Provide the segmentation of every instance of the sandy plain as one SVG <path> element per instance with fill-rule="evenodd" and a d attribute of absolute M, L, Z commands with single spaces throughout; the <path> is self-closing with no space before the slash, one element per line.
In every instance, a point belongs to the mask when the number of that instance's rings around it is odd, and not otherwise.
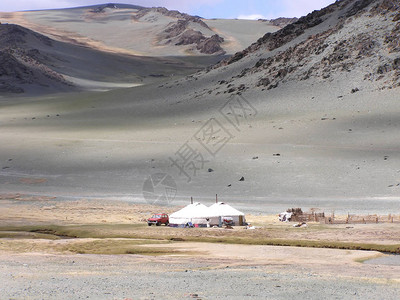
<path fill-rule="evenodd" d="M 307 228 L 294 228 L 291 223 L 277 222 L 277 216 L 260 216 L 248 215 L 247 220 L 256 226 L 256 230 L 247 230 L 242 227 L 236 227 L 232 230 L 221 228 L 183 229 L 149 226 L 144 221 L 152 212 L 163 211 L 171 212 L 179 208 L 132 204 L 127 202 L 96 200 L 59 201 L 55 199 L 14 195 L 2 195 L 2 209 L 0 213 L 0 244 L 1 294 L 4 299 L 41 299 L 45 298 L 72 299 L 154 299 L 161 296 L 167 299 L 261 299 L 286 299 L 295 295 L 314 299 L 327 298 L 356 299 L 396 299 L 400 288 L 400 264 L 390 265 L 384 262 L 369 264 L 363 263 L 372 258 L 384 258 L 388 255 L 377 251 L 280 246 L 250 244 L 274 240 L 302 242 L 319 241 L 326 244 L 344 242 L 348 244 L 362 243 L 399 246 L 399 227 L 392 224 L 370 224 L 322 225 L 311 222 Z"/>
<path fill-rule="evenodd" d="M 334 14 L 330 19 L 275 51 L 254 53 L 232 65 L 185 76 L 184 71 L 175 77 L 172 68 L 165 71 L 167 78 L 141 86 L 102 92 L 91 91 L 40 96 L 8 96 L 0 98 L 0 148 L 1 230 L 0 267 L 1 295 L 7 298 L 30 298 L 155 299 L 167 295 L 171 298 L 239 299 L 248 298 L 284 299 L 299 297 L 310 299 L 332 298 L 343 299 L 397 299 L 399 292 L 399 265 L 363 264 L 364 259 L 383 256 L 382 252 L 351 249 L 397 249 L 399 244 L 399 227 L 395 224 L 320 225 L 311 223 L 307 228 L 293 228 L 291 224 L 278 224 L 276 214 L 290 207 L 317 208 L 326 212 L 372 214 L 399 214 L 398 198 L 400 186 L 399 116 L 398 89 L 383 89 L 383 82 L 362 80 L 365 72 L 375 72 L 378 66 L 374 61 L 363 61 L 351 72 L 334 72 L 328 80 L 315 76 L 303 81 L 289 80 L 270 90 L 255 87 L 260 76 L 255 72 L 240 78 L 243 70 L 253 67 L 260 58 L 266 59 L 335 25 L 339 16 Z M 213 204 L 215 195 L 249 214 L 248 219 L 258 228 L 254 230 L 195 229 L 191 230 L 149 227 L 142 221 L 156 208 L 147 205 L 143 195 L 143 182 L 154 173 L 170 174 L 176 182 L 178 194 L 162 208 L 168 212 L 188 202 L 191 196 L 207 205 Z M 220 81 L 229 81 L 237 87 L 243 84 L 249 88 L 237 99 L 251 103 L 252 117 L 242 118 L 236 127 L 220 112 L 232 99 L 227 86 Z M 187 141 L 205 157 L 204 165 L 192 175 L 191 181 L 170 163 Z M 229 140 L 220 150 L 207 149 L 197 141 L 203 127 L 217 119 Z M 371 18 L 361 17 L 328 40 L 331 48 L 340 40 L 369 25 Z M 109 74 L 100 72 L 96 77 L 96 88 L 108 89 L 110 84 L 103 85 Z M 120 51 L 102 42 L 92 44 L 91 38 L 88 43 L 96 48 L 113 52 Z M 145 74 L 153 74 L 158 66 L 151 64 Z M 113 84 L 138 82 L 111 80 Z M 186 58 L 196 63 L 199 57 Z M 278 245 L 310 246 L 303 248 Z M 93 71 L 80 78 L 88 79 Z M 330 245 L 341 249 L 324 249 Z"/>

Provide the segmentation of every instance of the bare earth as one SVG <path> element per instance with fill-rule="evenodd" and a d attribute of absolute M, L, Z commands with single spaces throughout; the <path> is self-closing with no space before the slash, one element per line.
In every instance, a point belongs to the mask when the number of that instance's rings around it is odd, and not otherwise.
<path fill-rule="evenodd" d="M 398 7 L 395 1 L 337 1 L 323 13 L 316 12 L 287 30 L 264 38 L 247 50 L 214 67 L 188 75 L 207 63 L 208 57 L 188 51 L 191 46 L 164 45 L 154 39 L 171 19 L 153 12 L 135 23 L 117 10 L 103 14 L 110 22 L 87 17 L 86 11 L 75 10 L 0 14 L 1 21 L 24 25 L 70 45 L 53 42 L 53 48 L 35 40 L 32 33 L 24 35 L 21 44 L 55 57 L 55 70 L 62 74 L 69 65 L 69 80 L 82 87 L 82 91 L 66 93 L 63 87 L 41 97 L 42 83 L 31 88 L 32 93 L 0 96 L 0 299 L 400 299 L 400 257 L 381 253 L 386 249 L 398 253 L 400 249 L 400 223 L 330 225 L 311 223 L 302 229 L 278 222 L 276 214 L 290 207 L 319 208 L 327 213 L 399 215 L 400 169 L 400 60 Z M 245 212 L 255 229 L 234 228 L 186 229 L 149 226 L 143 221 L 154 212 L 170 213 L 179 207 L 157 207 L 144 204 L 143 188 L 145 180 L 156 173 L 170 174 L 178 186 L 172 205 L 185 205 L 190 197 L 207 205 L 213 204 L 215 196 Z M 275 28 L 263 22 L 210 20 L 206 35 L 217 33 L 226 40 L 221 45 L 228 54 L 241 50 Z M 173 162 L 187 145 L 203 157 L 187 176 Z M 159 58 L 133 58 L 124 55 L 145 53 Z M 78 50 L 82 57 L 75 58 L 76 44 L 91 47 Z M 258 28 L 252 37 L 246 33 L 250 27 Z M 167 58 L 185 53 L 185 58 Z M 397 263 L 386 263 L 394 257 Z M 146 28 L 154 26 L 150 35 Z M 243 109 L 231 111 L 238 105 Z"/>
<path fill-rule="evenodd" d="M 30 197 L 22 195 L 2 195 L 0 215 L 1 235 L 7 227 L 50 225 L 86 227 L 90 225 L 94 233 L 106 236 L 117 235 L 122 236 L 106 238 L 45 239 L 22 234 L 13 238 L 0 238 L 0 293 L 3 299 L 45 299 L 49 298 L 74 299 L 86 298 L 93 299 L 154 299 L 161 296 L 171 299 L 199 298 L 204 299 L 286 299 L 296 295 L 311 299 L 331 298 L 344 299 L 396 299 L 400 289 L 400 265 L 368 264 L 363 263 L 366 259 L 386 256 L 380 252 L 370 251 L 251 245 L 224 244 L 200 242 L 170 241 L 171 236 L 177 240 L 193 237 L 254 237 L 259 236 L 286 239 L 361 242 L 376 244 L 400 244 L 400 228 L 397 224 L 339 225 L 323 225 L 310 223 L 307 228 L 293 228 L 293 224 L 279 223 L 276 216 L 247 216 L 248 221 L 257 226 L 255 230 L 246 230 L 242 227 L 237 227 L 232 230 L 214 228 L 206 229 L 179 229 L 164 227 L 147 227 L 143 221 L 153 212 L 164 211 L 170 213 L 179 207 L 160 207 L 116 201 L 92 200 L 60 201 L 50 198 Z M 84 244 L 97 243 L 103 247 L 117 243 L 138 243 L 141 249 L 166 249 L 172 253 L 150 255 L 130 254 L 113 255 L 95 254 L 77 254 L 72 250 Z M 147 237 L 147 240 L 131 238 L 120 238 L 129 235 Z"/>

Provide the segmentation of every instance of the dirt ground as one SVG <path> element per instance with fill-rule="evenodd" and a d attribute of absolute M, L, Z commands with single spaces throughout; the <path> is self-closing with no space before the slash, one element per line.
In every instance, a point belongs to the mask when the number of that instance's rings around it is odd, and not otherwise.
<path fill-rule="evenodd" d="M 74 201 L 61 201 L 47 197 L 35 197 L 16 194 L 2 194 L 0 198 L 1 204 L 0 221 L 3 226 L 24 225 L 61 225 L 65 226 L 72 225 L 94 225 L 98 224 L 107 225 L 113 225 L 146 224 L 145 220 L 154 213 L 160 212 L 171 213 L 182 207 L 176 206 L 161 207 L 143 204 L 133 204 L 116 200 L 112 201 L 82 199 Z M 278 215 L 246 215 L 246 221 L 255 226 L 255 230 L 247 230 L 243 227 L 235 227 L 231 230 L 216 228 L 191 229 L 191 230 L 160 227 L 151 227 L 143 226 L 135 227 L 136 236 L 159 237 L 167 237 L 172 235 L 177 238 L 192 237 L 232 237 L 253 238 L 260 237 L 274 239 L 322 241 L 364 243 L 387 245 L 395 245 L 400 244 L 400 225 L 396 223 L 364 224 L 346 224 L 328 225 L 310 222 L 307 227 L 293 228 L 294 223 L 288 223 L 278 222 Z M 127 227 L 123 227 L 116 229 L 112 229 L 113 233 L 129 235 L 131 228 Z M 101 231 L 105 234 L 112 232 L 104 226 Z"/>
<path fill-rule="evenodd" d="M 125 202 L 81 199 L 76 201 L 60 201 L 53 198 L 31 197 L 17 194 L 1 195 L 0 221 L 2 237 L 0 241 L 0 278 L 7 288 L 0 288 L 0 297 L 18 299 L 73 298 L 106 299 L 154 299 L 160 295 L 162 289 L 166 299 L 238 299 L 247 298 L 286 299 L 292 295 L 300 294 L 311 300 L 318 296 L 357 299 L 365 296 L 371 299 L 395 299 L 400 289 L 400 265 L 362 263 L 369 259 L 388 256 L 380 252 L 372 251 L 223 243 L 211 243 L 206 240 L 235 238 L 257 243 L 258 239 L 309 241 L 366 243 L 386 245 L 400 245 L 400 226 L 396 224 L 323 225 L 315 223 L 302 228 L 294 228 L 292 223 L 280 223 L 275 216 L 245 216 L 256 228 L 251 230 L 239 226 L 233 229 L 209 228 L 178 229 L 161 226 L 147 226 L 144 220 L 156 211 L 170 213 L 180 208 L 132 204 Z M 68 238 L 52 235 L 44 231 L 31 232 L 26 228 L 44 228 L 67 228 L 89 237 Z M 229 289 L 220 288 L 229 284 Z"/>

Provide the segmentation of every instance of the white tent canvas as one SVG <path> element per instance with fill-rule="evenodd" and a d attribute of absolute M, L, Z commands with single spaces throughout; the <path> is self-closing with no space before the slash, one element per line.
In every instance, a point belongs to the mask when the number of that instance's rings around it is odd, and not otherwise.
<path fill-rule="evenodd" d="M 230 217 L 232 218 L 235 225 L 244 225 L 245 221 L 245 217 L 244 213 L 243 213 L 229 205 L 225 203 L 221 202 L 217 203 L 216 203 L 209 207 L 209 213 L 214 216 L 226 217 Z"/>
<path fill-rule="evenodd" d="M 210 223 L 218 223 L 219 218 L 210 214 L 210 209 L 206 206 L 202 204 L 198 203 L 194 203 L 188 205 L 180 210 L 170 215 L 169 219 L 169 223 L 173 225 L 183 225 L 189 222 L 193 224 L 199 224 L 203 225 L 207 224 L 207 220 L 208 218 Z"/>

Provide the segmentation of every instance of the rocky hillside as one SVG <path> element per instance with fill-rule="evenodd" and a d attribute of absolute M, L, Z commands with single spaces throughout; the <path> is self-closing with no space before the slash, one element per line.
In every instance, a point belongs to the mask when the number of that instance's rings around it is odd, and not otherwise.
<path fill-rule="evenodd" d="M 400 87 L 400 2 L 391 0 L 341 0 L 321 10 L 312 13 L 287 26 L 278 32 L 266 34 L 255 43 L 221 63 L 217 67 L 225 66 L 241 62 L 250 66 L 226 82 L 230 87 L 229 92 L 237 92 L 253 87 L 269 90 L 289 81 L 303 81 L 313 78 L 318 81 L 332 80 L 352 74 L 353 94 L 362 88 L 388 89 Z M 252 85 L 245 87 L 240 83 L 245 78 L 252 78 Z"/>
<path fill-rule="evenodd" d="M 286 27 L 286 26 L 295 22 L 298 21 L 298 18 L 289 18 L 282 17 L 274 19 L 270 20 L 267 20 L 267 22 L 269 22 L 275 26 L 282 28 Z"/>
<path fill-rule="evenodd" d="M 151 15 L 159 14 L 175 19 L 169 23 L 163 31 L 157 34 L 158 45 L 162 45 L 171 44 L 179 46 L 180 45 L 191 45 L 201 53 L 206 54 L 220 55 L 225 53 L 222 43 L 226 40 L 218 34 L 208 25 L 206 20 L 198 16 L 193 16 L 174 10 L 169 10 L 163 7 L 156 7 L 152 8 L 140 8 L 137 13 L 132 16 L 132 19 L 138 22 L 142 20 L 147 20 L 152 19 Z M 258 20 L 277 27 L 282 28 L 298 20 L 297 18 L 285 18 L 284 17 L 271 20 Z"/>
<path fill-rule="evenodd" d="M 217 34 L 207 36 L 204 34 L 204 30 L 209 32 L 213 32 L 211 28 L 199 17 L 190 15 L 176 11 L 171 11 L 163 7 L 151 8 L 142 9 L 136 14 L 131 17 L 136 21 L 140 21 L 142 18 L 146 18 L 149 14 L 158 13 L 168 17 L 174 18 L 175 20 L 170 22 L 163 31 L 157 35 L 158 44 L 160 45 L 171 44 L 179 46 L 180 45 L 193 45 L 200 53 L 220 55 L 226 53 L 221 46 L 221 43 L 225 40 Z M 195 29 L 197 27 L 202 28 L 203 32 Z"/>
<path fill-rule="evenodd" d="M 209 65 L 216 62 L 213 57 L 207 57 L 202 61 L 195 63 L 184 59 L 162 58 L 152 58 L 104 52 L 73 44 L 54 40 L 48 37 L 18 25 L 8 24 L 1 24 L 0 29 L 0 93 L 20 93 L 27 92 L 37 94 L 53 92 L 61 92 L 74 91 L 78 89 L 88 89 L 88 82 L 92 90 L 94 85 L 101 85 L 108 82 L 111 88 L 116 83 L 138 84 L 152 82 L 163 77 L 168 77 L 173 74 L 178 75 L 192 73 Z M 81 85 L 83 79 L 86 86 Z"/>
<path fill-rule="evenodd" d="M 111 3 L 99 5 L 55 10 L 29 11 L 14 13 L 0 13 L 0 21 L 21 25 L 59 41 L 66 41 L 100 50 L 106 51 L 145 56 L 206 56 L 211 55 L 216 56 L 226 54 L 230 55 L 245 48 L 267 32 L 274 32 L 294 20 L 282 18 L 274 21 L 262 20 L 251 20 L 205 19 L 198 16 L 194 16 L 161 7 L 148 8 L 134 5 L 118 4 Z"/>
<path fill-rule="evenodd" d="M 54 87 L 63 88 L 71 87 L 72 83 L 68 82 L 61 74 L 51 69 L 47 65 L 51 59 L 32 46 L 40 44 L 52 47 L 52 43 L 51 39 L 22 27 L 17 25 L 4 24 L 0 26 L 0 92 L 5 92 L 20 93 L 24 92 L 23 85 L 30 85 L 36 82 L 45 87 L 50 85 Z"/>

